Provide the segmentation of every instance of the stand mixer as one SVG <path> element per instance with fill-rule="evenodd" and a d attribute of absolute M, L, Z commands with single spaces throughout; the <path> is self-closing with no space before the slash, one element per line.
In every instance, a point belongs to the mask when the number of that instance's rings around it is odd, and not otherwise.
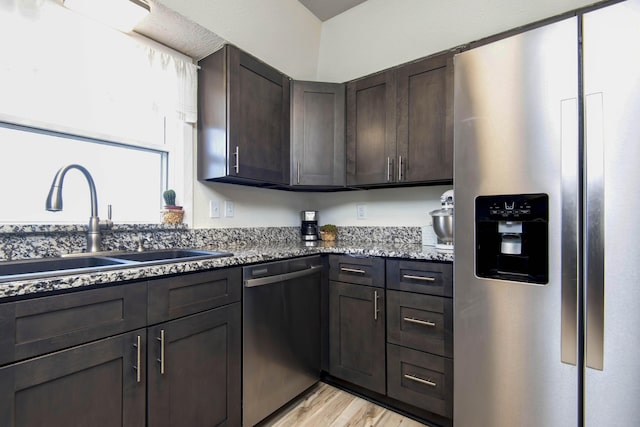
<path fill-rule="evenodd" d="M 441 195 L 440 200 L 442 205 L 441 209 L 434 210 L 429 213 L 432 218 L 433 229 L 437 237 L 436 249 L 445 252 L 453 252 L 453 224 L 454 202 L 454 190 L 448 190 Z"/>

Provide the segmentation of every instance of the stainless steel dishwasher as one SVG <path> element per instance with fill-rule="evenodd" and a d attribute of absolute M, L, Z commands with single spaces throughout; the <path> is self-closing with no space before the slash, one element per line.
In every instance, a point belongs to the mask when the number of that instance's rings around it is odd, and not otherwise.
<path fill-rule="evenodd" d="M 253 426 L 271 414 L 318 381 L 320 376 L 320 294 L 322 261 L 320 256 L 312 256 L 262 264 L 243 268 L 243 426 Z"/>

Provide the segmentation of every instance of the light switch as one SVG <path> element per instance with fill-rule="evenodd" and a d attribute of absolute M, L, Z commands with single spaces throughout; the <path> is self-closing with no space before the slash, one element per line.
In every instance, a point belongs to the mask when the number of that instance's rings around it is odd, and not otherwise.
<path fill-rule="evenodd" d="M 225 217 L 229 218 L 234 216 L 234 203 L 231 201 L 227 201 L 229 200 L 225 201 L 225 214 L 224 212 Z"/>
<path fill-rule="evenodd" d="M 210 200 L 209 205 L 210 210 L 209 214 L 210 218 L 220 218 L 220 205 L 219 201 L 215 200 Z"/>
<path fill-rule="evenodd" d="M 357 212 L 357 219 L 366 219 L 367 217 L 367 208 L 366 204 L 358 204 L 357 206 L 356 204 Z"/>

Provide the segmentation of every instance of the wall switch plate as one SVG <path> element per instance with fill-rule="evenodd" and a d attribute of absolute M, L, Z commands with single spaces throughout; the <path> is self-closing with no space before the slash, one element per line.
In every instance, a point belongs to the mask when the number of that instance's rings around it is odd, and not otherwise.
<path fill-rule="evenodd" d="M 210 200 L 209 205 L 210 212 L 209 213 L 210 218 L 220 218 L 220 205 L 219 201 L 215 200 Z"/>
<path fill-rule="evenodd" d="M 224 215 L 225 217 L 229 218 L 234 216 L 234 203 L 231 201 L 225 201 L 224 204 L 225 205 L 224 208 L 225 208 Z"/>
<path fill-rule="evenodd" d="M 357 211 L 357 219 L 366 219 L 367 217 L 367 208 L 366 204 L 358 204 L 356 205 Z"/>

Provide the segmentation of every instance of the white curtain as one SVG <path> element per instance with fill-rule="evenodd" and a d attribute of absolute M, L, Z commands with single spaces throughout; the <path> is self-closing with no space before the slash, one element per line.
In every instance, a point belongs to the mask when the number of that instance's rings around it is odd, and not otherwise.
<path fill-rule="evenodd" d="M 164 142 L 163 117 L 177 118 L 188 123 L 195 123 L 197 118 L 197 68 L 190 59 L 178 53 L 172 54 L 141 37 L 132 37 L 83 17 L 50 0 L 18 0 L 0 7 L 0 120 L 40 125 L 77 134 L 121 141 L 129 143 L 160 144 Z"/>

